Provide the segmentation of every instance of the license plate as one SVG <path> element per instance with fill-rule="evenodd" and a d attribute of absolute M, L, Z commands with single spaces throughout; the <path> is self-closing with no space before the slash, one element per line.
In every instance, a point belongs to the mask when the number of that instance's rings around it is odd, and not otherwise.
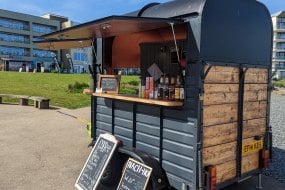
<path fill-rule="evenodd" d="M 258 152 L 259 150 L 263 148 L 263 140 L 257 140 L 259 141 L 250 142 L 252 143 L 244 144 L 242 147 L 242 155 L 245 155 Z"/>

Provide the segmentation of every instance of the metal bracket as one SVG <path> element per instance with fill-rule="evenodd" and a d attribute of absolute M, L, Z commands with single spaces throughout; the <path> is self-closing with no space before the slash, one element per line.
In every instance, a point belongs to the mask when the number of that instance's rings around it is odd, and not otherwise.
<path fill-rule="evenodd" d="M 256 189 L 263 189 L 262 184 L 262 175 L 260 172 L 258 175 L 258 183 Z"/>
<path fill-rule="evenodd" d="M 203 64 L 209 66 L 203 76 L 202 79 L 205 80 L 212 67 L 212 65 L 208 63 L 204 62 L 203 63 Z"/>

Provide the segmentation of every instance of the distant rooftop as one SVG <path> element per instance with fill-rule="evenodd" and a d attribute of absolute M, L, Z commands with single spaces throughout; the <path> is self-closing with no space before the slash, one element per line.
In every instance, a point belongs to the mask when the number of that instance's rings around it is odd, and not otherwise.
<path fill-rule="evenodd" d="M 46 14 L 40 17 L 52 20 L 56 20 L 62 23 L 68 21 L 68 17 L 58 15 L 52 14 Z"/>
<path fill-rule="evenodd" d="M 285 17 L 285 11 L 280 11 L 271 15 L 273 17 Z"/>

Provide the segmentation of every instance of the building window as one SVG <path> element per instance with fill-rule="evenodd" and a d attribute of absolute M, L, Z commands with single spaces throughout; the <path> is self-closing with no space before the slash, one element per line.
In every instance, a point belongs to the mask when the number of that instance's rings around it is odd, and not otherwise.
<path fill-rule="evenodd" d="M 278 69 L 285 69 L 285 62 L 276 62 L 275 64 L 275 68 Z"/>
<path fill-rule="evenodd" d="M 285 33 L 277 33 L 277 39 L 285 39 Z"/>
<path fill-rule="evenodd" d="M 29 36 L 24 35 L 20 35 L 7 33 L 0 33 L 0 41 L 12 42 L 23 43 L 27 43 L 28 45 L 29 41 Z"/>
<path fill-rule="evenodd" d="M 38 49 L 33 49 L 33 56 L 36 57 L 48 57 L 49 58 L 53 56 L 51 54 L 52 52 L 56 54 L 56 52 L 44 50 Z"/>
<path fill-rule="evenodd" d="M 277 21 L 277 28 L 280 29 L 285 29 L 285 18 L 278 18 Z"/>
<path fill-rule="evenodd" d="M 49 33 L 56 31 L 56 27 L 52 26 L 43 25 L 34 23 L 32 25 L 32 31 L 35 32 L 44 34 Z"/>
<path fill-rule="evenodd" d="M 87 61 L 87 57 L 86 53 L 76 53 L 78 52 L 74 53 L 73 58 L 74 61 Z"/>
<path fill-rule="evenodd" d="M 285 49 L 285 42 L 279 42 L 276 44 L 276 48 L 279 49 Z"/>
<path fill-rule="evenodd" d="M 276 58 L 275 56 L 276 59 L 285 60 L 285 52 L 276 52 Z"/>
<path fill-rule="evenodd" d="M 25 30 L 29 30 L 29 24 L 28 22 L 16 20 L 4 18 L 0 17 L 0 27 L 10 28 L 12 29 Z"/>
<path fill-rule="evenodd" d="M 8 46 L 0 46 L 0 54 L 2 55 L 17 56 L 30 56 L 30 52 L 28 48 L 11 47 Z"/>

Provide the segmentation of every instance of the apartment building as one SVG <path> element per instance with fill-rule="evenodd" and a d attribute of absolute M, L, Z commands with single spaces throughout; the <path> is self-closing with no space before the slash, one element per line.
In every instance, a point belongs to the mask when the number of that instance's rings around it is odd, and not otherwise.
<path fill-rule="evenodd" d="M 61 25 L 60 21 L 48 19 L 36 16 L 29 15 L 5 10 L 0 9 L 0 70 L 15 71 L 19 70 L 19 68 L 23 68 L 25 70 L 40 69 L 41 66 L 43 66 L 47 69 L 51 68 L 54 61 L 52 57 L 51 51 L 38 49 L 33 45 L 33 41 L 38 40 L 41 35 L 59 30 Z M 53 51 L 53 53 L 59 57 L 60 55 L 58 51 Z"/>
<path fill-rule="evenodd" d="M 47 14 L 40 17 L 26 14 L 9 11 L 0 9 L 0 70 L 11 71 L 18 71 L 21 67 L 23 71 L 27 70 L 31 71 L 35 69 L 39 72 L 43 67 L 46 72 L 55 69 L 55 56 L 60 66 L 64 71 L 71 72 L 71 62 L 73 66 L 72 72 L 78 73 L 82 73 L 86 72 L 88 68 L 88 64 L 92 63 L 93 59 L 92 50 L 91 48 L 82 48 L 67 50 L 53 51 L 40 49 L 33 45 L 33 41 L 41 40 L 40 36 L 65 28 L 80 24 L 70 21 L 67 17 L 51 14 Z M 70 58 L 65 58 L 67 53 Z"/>
<path fill-rule="evenodd" d="M 272 61 L 273 71 L 276 72 L 276 77 L 280 79 L 285 79 L 285 11 L 281 11 L 272 15 L 273 28 L 274 32 L 273 45 L 273 57 Z"/>

